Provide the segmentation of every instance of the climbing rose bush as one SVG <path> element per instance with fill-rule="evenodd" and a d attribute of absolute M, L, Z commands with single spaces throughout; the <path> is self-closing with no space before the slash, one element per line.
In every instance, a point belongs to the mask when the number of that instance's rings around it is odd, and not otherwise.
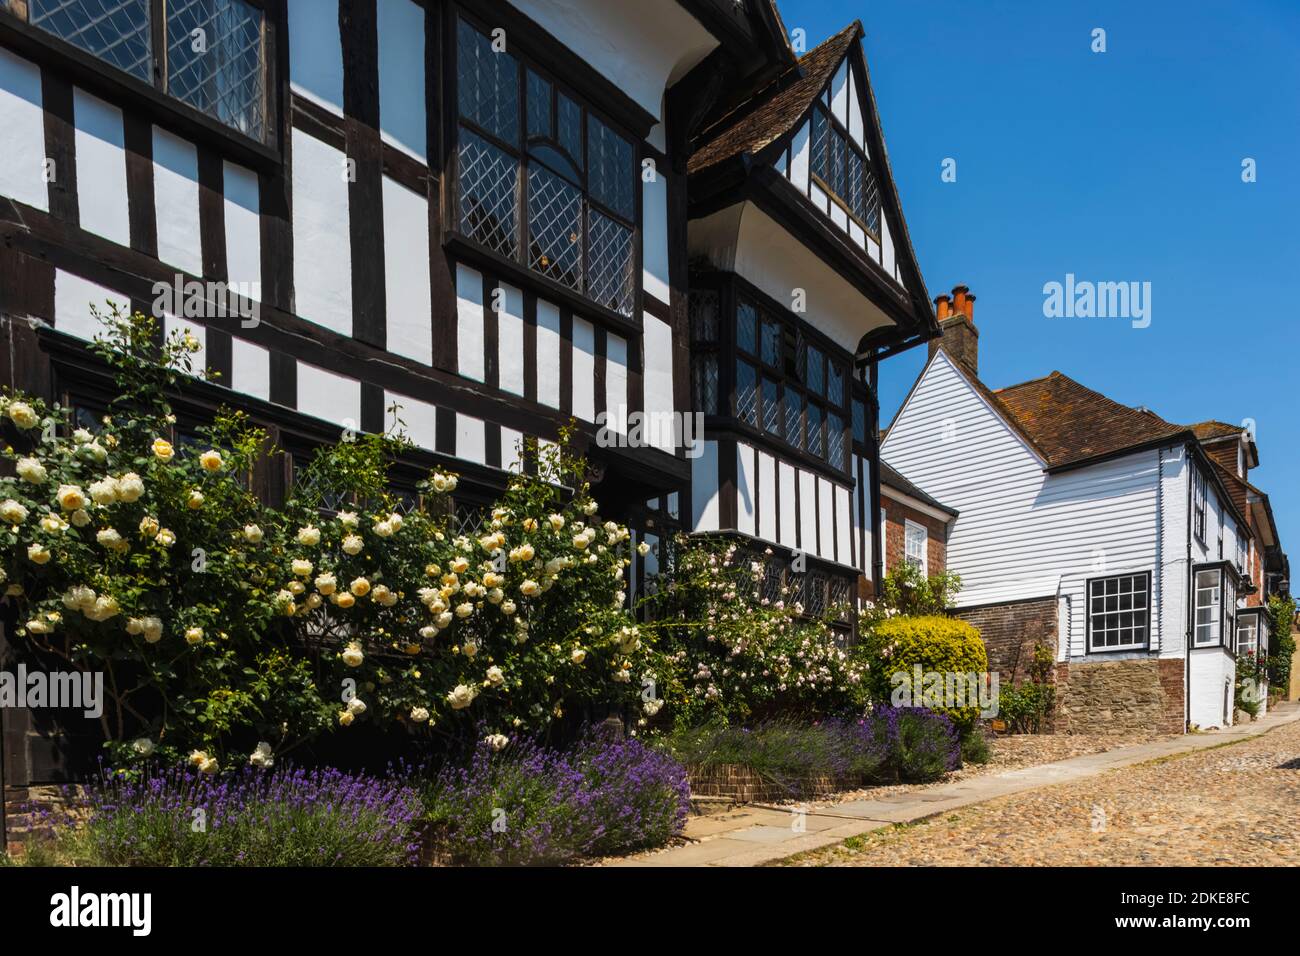
<path fill-rule="evenodd" d="M 763 563 L 726 541 L 691 543 L 684 539 L 677 542 L 673 570 L 663 588 L 647 599 L 647 618 L 657 622 L 655 641 L 665 655 L 665 668 L 661 671 L 665 712 L 658 724 L 686 728 L 709 722 L 745 723 L 780 715 L 858 713 L 866 703 L 866 667 L 855 654 L 837 645 L 827 620 L 809 620 L 787 587 L 775 601 L 762 597 Z"/>

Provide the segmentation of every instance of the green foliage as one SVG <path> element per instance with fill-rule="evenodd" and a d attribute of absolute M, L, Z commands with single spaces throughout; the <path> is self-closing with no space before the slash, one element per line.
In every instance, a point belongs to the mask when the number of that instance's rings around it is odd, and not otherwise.
<path fill-rule="evenodd" d="M 913 617 L 897 616 L 879 621 L 863 639 L 861 645 L 869 665 L 871 695 L 876 701 L 889 701 L 898 685 L 892 675 L 905 675 L 909 688 L 915 665 L 924 673 L 984 675 L 988 670 L 987 652 L 976 628 L 963 620 L 935 615 Z M 978 706 L 931 708 L 950 717 L 963 736 L 979 716 Z M 921 688 L 912 691 L 919 698 Z"/>
<path fill-rule="evenodd" d="M 1291 670 L 1296 647 L 1296 640 L 1292 631 L 1292 627 L 1296 611 L 1296 601 L 1291 597 L 1283 597 L 1274 595 L 1269 598 L 1268 609 L 1271 624 L 1270 653 L 1266 662 L 1270 686 L 1286 691 L 1290 684 Z"/>
<path fill-rule="evenodd" d="M 774 602 L 760 597 L 763 570 L 761 562 L 751 560 L 731 542 L 677 540 L 673 547 L 673 567 L 666 585 L 645 600 L 644 609 L 655 643 L 664 653 L 664 668 L 655 677 L 668 713 L 659 722 L 686 729 L 712 721 L 746 723 L 785 715 L 860 712 L 866 701 L 866 669 L 856 655 L 838 646 L 827 622 L 803 618 L 803 609 L 785 593 Z"/>
<path fill-rule="evenodd" d="M 957 573 L 947 571 L 927 577 L 914 564 L 903 562 L 890 571 L 883 579 L 879 600 L 873 605 L 868 604 L 868 611 L 892 613 L 907 616 L 941 615 L 952 609 L 957 594 L 961 588 L 961 578 Z"/>
<path fill-rule="evenodd" d="M 1265 660 L 1258 657 L 1254 651 L 1244 651 L 1237 654 L 1235 665 L 1234 706 L 1236 710 L 1245 713 L 1253 720 L 1257 718 L 1260 712 L 1263 695 L 1261 691 L 1267 673 Z"/>
<path fill-rule="evenodd" d="M 1055 703 L 1055 688 L 1052 678 L 1054 657 L 1050 647 L 1042 641 L 1035 645 L 1029 669 L 1029 680 L 1016 682 L 1018 663 L 1013 669 L 1011 684 L 1000 689 L 998 716 L 1007 722 L 1013 733 L 1043 733 Z"/>

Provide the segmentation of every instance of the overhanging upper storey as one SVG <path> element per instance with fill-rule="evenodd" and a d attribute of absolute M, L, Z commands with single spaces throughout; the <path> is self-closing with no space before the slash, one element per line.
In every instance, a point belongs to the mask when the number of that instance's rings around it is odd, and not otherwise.
<path fill-rule="evenodd" d="M 806 308 L 810 322 L 862 359 L 878 358 L 937 336 L 939 331 L 912 248 L 891 173 L 861 45 L 862 25 L 856 22 L 805 55 L 779 77 L 698 136 L 690 162 L 690 245 L 692 256 L 707 259 L 713 267 L 737 271 L 775 298 Z"/>

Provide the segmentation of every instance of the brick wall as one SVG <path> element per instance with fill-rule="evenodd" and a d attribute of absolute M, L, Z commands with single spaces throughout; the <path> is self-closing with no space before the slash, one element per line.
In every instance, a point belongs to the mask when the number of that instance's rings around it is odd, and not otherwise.
<path fill-rule="evenodd" d="M 1045 642 L 1052 650 L 1054 657 L 1057 649 L 1057 602 L 1055 596 L 1041 599 L 958 610 L 954 615 L 974 625 L 979 631 L 988 651 L 990 670 L 998 670 L 1002 682 L 1020 681 L 1027 678 L 1034 647 L 1040 641 Z"/>
<path fill-rule="evenodd" d="M 1148 659 L 1060 664 L 1056 667 L 1057 699 L 1054 728 L 1059 733 L 1085 733 L 1126 732 L 1160 734 L 1178 734 L 1184 731 L 1185 684 L 1183 659 Z"/>
<path fill-rule="evenodd" d="M 884 541 L 885 565 L 886 574 L 905 560 L 905 522 L 909 520 L 927 527 L 927 570 L 929 574 L 936 574 L 946 570 L 946 527 L 944 522 L 915 510 L 882 494 L 881 504 L 885 512 Z"/>

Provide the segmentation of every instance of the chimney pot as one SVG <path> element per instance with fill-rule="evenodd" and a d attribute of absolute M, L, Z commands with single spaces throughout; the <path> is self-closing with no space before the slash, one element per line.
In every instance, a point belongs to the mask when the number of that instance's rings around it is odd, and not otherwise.
<path fill-rule="evenodd" d="M 974 294 L 967 293 L 965 297 L 965 309 L 964 311 L 967 318 L 969 320 L 973 323 L 973 309 L 976 298 Z"/>
<path fill-rule="evenodd" d="M 935 301 L 937 312 L 938 321 L 942 321 L 950 315 L 950 303 L 948 294 L 943 294 L 936 297 Z"/>
<path fill-rule="evenodd" d="M 964 313 L 966 310 L 965 302 L 968 291 L 968 286 L 964 285 L 957 285 L 952 288 L 953 309 L 954 313 Z"/>

